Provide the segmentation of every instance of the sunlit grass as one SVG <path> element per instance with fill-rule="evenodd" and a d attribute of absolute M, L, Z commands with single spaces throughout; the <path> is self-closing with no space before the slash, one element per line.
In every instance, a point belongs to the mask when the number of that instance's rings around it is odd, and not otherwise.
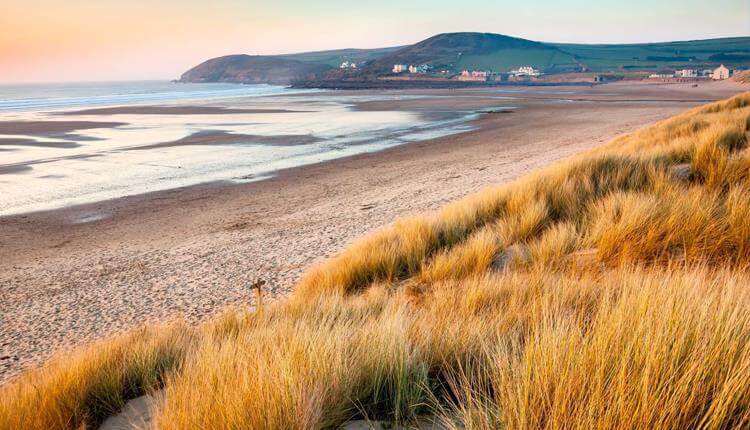
<path fill-rule="evenodd" d="M 741 428 L 750 425 L 750 155 L 747 148 L 750 119 L 750 93 L 689 111 L 508 184 L 484 190 L 435 212 L 404 219 L 363 239 L 322 264 L 309 270 L 290 298 L 258 310 L 231 310 L 193 330 L 180 325 L 146 328 L 57 359 L 0 390 L 0 428 L 76 428 L 97 423 L 120 408 L 125 400 L 157 388 L 165 392 L 156 409 L 156 428 L 176 428 L 330 428 L 357 417 L 411 423 L 427 418 L 450 428 Z M 688 175 L 674 173 L 688 168 Z"/>

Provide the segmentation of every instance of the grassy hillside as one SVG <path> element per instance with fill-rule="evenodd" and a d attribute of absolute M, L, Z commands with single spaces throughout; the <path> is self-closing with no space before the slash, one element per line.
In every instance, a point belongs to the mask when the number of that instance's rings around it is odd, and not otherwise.
<path fill-rule="evenodd" d="M 332 69 L 327 65 L 269 56 L 229 55 L 208 60 L 185 72 L 180 78 L 180 82 L 229 82 L 249 84 L 259 84 L 264 83 L 285 85 L 296 80 L 312 78 Z"/>
<path fill-rule="evenodd" d="M 228 429 L 242 428 L 301 429 L 334 427 L 357 416 L 410 423 L 425 417 L 455 429 L 538 428 L 748 428 L 750 422 L 750 209 L 750 93 L 697 108 L 515 181 L 471 195 L 438 211 L 404 219 L 366 237 L 320 265 L 309 270 L 289 299 L 256 310 L 232 310 L 195 329 L 179 324 L 144 328 L 72 354 L 62 355 L 0 390 L 0 428 L 75 428 L 92 425 L 121 407 L 125 399 L 162 387 L 165 397 L 158 405 L 155 427 L 162 429 L 193 428 Z"/>
<path fill-rule="evenodd" d="M 572 56 L 568 55 L 549 45 L 524 39 L 489 33 L 447 33 L 434 36 L 425 40 L 398 50 L 373 62 L 368 69 L 379 72 L 389 72 L 393 64 L 428 64 L 438 69 L 446 69 L 459 72 L 462 68 L 475 68 L 490 67 L 501 70 L 508 70 L 517 64 L 526 65 L 531 59 L 548 64 L 552 63 L 553 58 L 561 62 L 574 63 Z"/>
<path fill-rule="evenodd" d="M 420 65 L 429 64 L 437 70 L 447 70 L 456 73 L 464 69 L 485 69 L 501 72 L 508 72 L 521 66 L 531 65 L 547 73 L 580 71 L 584 67 L 591 71 L 655 70 L 662 68 L 712 68 L 721 63 L 738 68 L 750 68 L 750 37 L 743 37 L 666 43 L 606 45 L 566 44 L 544 43 L 497 34 L 464 32 L 440 34 L 408 46 L 373 49 L 346 49 L 272 56 L 257 56 L 235 55 L 209 60 L 183 74 L 182 81 L 197 82 L 288 83 L 293 80 L 315 78 L 341 79 L 341 74 L 331 70 L 345 61 L 362 63 L 358 74 L 363 78 L 389 73 L 394 64 Z"/>
<path fill-rule="evenodd" d="M 572 56 L 557 50 L 527 49 L 504 49 L 495 52 L 491 55 L 466 55 L 461 57 L 454 65 L 456 70 L 481 70 L 510 71 L 523 66 L 532 65 L 537 68 L 550 72 L 556 70 L 572 70 L 580 66 Z"/>
<path fill-rule="evenodd" d="M 282 58 L 328 65 L 334 67 L 339 67 L 342 62 L 346 61 L 359 63 L 362 62 L 375 60 L 382 57 L 390 54 L 402 48 L 403 47 L 391 47 L 387 48 L 365 49 L 345 49 L 326 51 L 322 51 L 282 55 L 276 56 Z"/>
<path fill-rule="evenodd" d="M 559 49 L 574 56 L 576 60 L 585 65 L 592 70 L 643 69 L 674 68 L 682 67 L 697 68 L 702 66 L 709 67 L 715 67 L 720 63 L 742 68 L 750 67 L 750 37 L 736 37 L 705 40 L 640 44 L 618 44 L 600 45 L 578 44 L 551 44 Z M 723 59 L 720 54 L 731 54 L 740 55 L 740 59 Z"/>
<path fill-rule="evenodd" d="M 642 44 L 621 44 L 599 45 L 542 43 L 497 35 L 488 35 L 480 33 L 449 33 L 432 38 L 401 50 L 381 59 L 382 63 L 433 64 L 455 71 L 463 69 L 489 69 L 497 71 L 509 71 L 522 65 L 531 65 L 549 73 L 558 71 L 579 70 L 584 66 L 592 71 L 646 70 L 687 67 L 691 68 L 714 67 L 721 63 L 740 68 L 750 67 L 750 37 L 729 38 L 706 40 Z M 489 36 L 497 36 L 497 38 L 489 38 L 490 42 L 484 42 Z"/>

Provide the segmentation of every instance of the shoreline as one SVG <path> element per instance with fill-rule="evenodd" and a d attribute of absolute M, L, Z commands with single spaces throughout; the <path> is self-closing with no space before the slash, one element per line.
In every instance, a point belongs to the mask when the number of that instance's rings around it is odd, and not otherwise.
<path fill-rule="evenodd" d="M 590 149 L 623 134 L 701 103 L 701 94 L 677 95 L 667 102 L 606 101 L 607 95 L 596 96 L 602 100 L 575 103 L 553 103 L 543 100 L 510 101 L 523 109 L 510 115 L 485 114 L 475 121 L 476 130 L 279 171 L 269 179 L 241 184 L 211 183 L 47 211 L 0 217 L 0 286 L 0 324 L 10 329 L 0 335 L 0 356 L 11 357 L 0 361 L 0 384 L 54 353 L 154 320 L 164 320 L 181 314 L 190 321 L 200 321 L 228 305 L 249 305 L 253 294 L 245 287 L 258 278 L 266 279 L 271 299 L 287 294 L 305 268 L 338 251 L 360 235 L 390 223 L 397 217 L 438 209 L 441 205 L 487 186 L 507 182 L 557 160 Z M 414 100 L 384 102 L 395 108 L 415 109 Z M 422 100 L 433 107 L 452 99 Z M 726 95 L 716 93 L 702 96 L 719 99 Z"/>
<path fill-rule="evenodd" d="M 269 176 L 279 169 L 319 162 L 434 137 L 458 133 L 468 128 L 465 124 L 478 116 L 474 109 L 415 112 L 387 109 L 383 112 L 361 111 L 355 108 L 359 97 L 339 97 L 330 94 L 322 98 L 298 98 L 288 95 L 286 100 L 241 98 L 232 102 L 218 102 L 209 100 L 186 106 L 124 106 L 52 113 L 44 112 L 28 114 L 27 119 L 13 118 L 0 122 L 0 127 L 21 134 L 0 139 L 0 149 L 7 144 L 10 154 L 0 165 L 0 176 L 0 181 L 8 184 L 9 193 L 0 203 L 0 216 L 28 213 L 117 198 L 123 196 L 191 186 L 213 181 L 245 182 L 250 179 Z M 191 118 L 196 112 L 200 115 L 223 114 L 217 119 L 203 117 Z M 248 112 L 265 114 L 261 116 L 239 116 Z M 96 133 L 86 134 L 83 130 L 98 128 Z M 265 106 L 294 109 L 259 109 Z M 91 119 L 121 121 L 117 122 L 96 122 Z M 27 194 L 27 189 L 40 191 L 35 194 Z M 68 117 L 61 120 L 49 120 L 64 115 Z M 154 120 L 154 115 L 169 115 Z M 68 161 L 92 159 L 77 163 Z M 113 166 L 123 166 L 115 172 Z"/>

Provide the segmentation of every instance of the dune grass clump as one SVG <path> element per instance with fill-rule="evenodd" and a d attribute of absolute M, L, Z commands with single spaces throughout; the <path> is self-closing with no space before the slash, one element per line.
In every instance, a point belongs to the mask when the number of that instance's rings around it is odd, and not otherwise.
<path fill-rule="evenodd" d="M 736 72 L 732 79 L 737 82 L 744 84 L 750 84 L 750 71 L 745 70 L 747 71 L 737 72 Z"/>
<path fill-rule="evenodd" d="M 610 291 L 605 296 L 596 298 L 589 309 L 573 305 L 569 311 L 542 309 L 542 314 L 526 332 L 484 343 L 484 347 L 467 365 L 450 369 L 447 379 L 452 398 L 439 414 L 449 428 L 721 428 L 746 428 L 750 423 L 750 386 L 745 379 L 750 368 L 750 315 L 745 311 L 749 303 L 748 278 L 726 272 L 709 274 L 703 270 L 689 270 L 682 273 L 621 271 L 597 285 Z M 572 295 L 576 286 L 561 278 L 552 288 L 564 288 Z"/>
<path fill-rule="evenodd" d="M 88 426 L 94 426 L 121 409 L 127 401 L 160 387 L 167 373 L 177 368 L 191 348 L 193 329 L 180 321 L 169 324 L 143 327 L 116 338 L 100 342 L 72 353 L 60 353 L 41 368 L 25 374 L 19 382 L 0 388 L 0 429 L 75 429 Z"/>
<path fill-rule="evenodd" d="M 145 329 L 54 361 L 0 389 L 0 428 L 77 428 L 94 426 L 128 399 L 150 390 L 162 390 L 153 426 L 158 429 L 335 428 L 351 419 L 373 419 L 412 425 L 425 420 L 455 429 L 598 428 L 747 428 L 750 424 L 750 225 L 750 97 L 750 93 L 697 108 L 515 181 L 474 194 L 437 212 L 404 219 L 361 240 L 308 272 L 290 298 L 258 310 L 230 310 L 192 330 L 179 325 Z"/>

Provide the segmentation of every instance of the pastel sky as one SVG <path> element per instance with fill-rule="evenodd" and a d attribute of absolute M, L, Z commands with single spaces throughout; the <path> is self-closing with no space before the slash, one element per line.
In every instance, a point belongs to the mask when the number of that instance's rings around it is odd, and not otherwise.
<path fill-rule="evenodd" d="M 543 41 L 612 43 L 678 40 L 750 35 L 750 0 L 480 0 L 475 2 L 456 0 L 307 0 L 275 0 L 271 1 L 237 0 L 3 0 L 0 15 L 0 83 L 144 79 L 173 79 L 190 67 L 208 58 L 233 53 L 268 54 L 350 47 L 362 48 L 391 46 L 412 43 L 441 32 L 462 31 L 494 32 Z"/>

